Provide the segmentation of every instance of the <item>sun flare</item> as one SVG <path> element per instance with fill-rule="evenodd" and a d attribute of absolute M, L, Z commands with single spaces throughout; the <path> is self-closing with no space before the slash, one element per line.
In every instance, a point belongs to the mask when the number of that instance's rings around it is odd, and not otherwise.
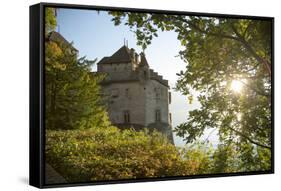
<path fill-rule="evenodd" d="M 231 90 L 237 93 L 240 93 L 242 90 L 244 86 L 243 82 L 239 80 L 232 80 L 231 85 Z"/>

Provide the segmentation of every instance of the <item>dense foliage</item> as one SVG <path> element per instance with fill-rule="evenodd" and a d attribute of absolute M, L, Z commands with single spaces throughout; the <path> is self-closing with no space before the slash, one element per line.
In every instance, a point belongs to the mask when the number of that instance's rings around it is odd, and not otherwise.
<path fill-rule="evenodd" d="M 196 174 L 199 167 L 196 161 L 190 162 L 186 162 L 181 159 L 179 152 L 174 145 L 170 144 L 168 140 L 156 131 L 149 135 L 146 131 L 137 132 L 133 130 L 120 130 L 114 127 L 108 127 L 106 128 L 93 128 L 86 130 L 52 131 L 47 131 L 46 160 L 50 164 L 62 175 L 70 182 L 92 181 L 101 180 L 133 179 L 138 178 L 173 176 Z"/>
<path fill-rule="evenodd" d="M 193 98 L 192 92 L 197 92 L 199 96 L 196 97 L 200 103 L 201 107 L 190 112 L 186 122 L 180 125 L 176 129 L 177 135 L 183 137 L 187 143 L 191 143 L 200 137 L 208 129 L 213 128 L 217 129 L 221 143 L 227 145 L 230 141 L 240 153 L 245 166 L 251 167 L 256 162 L 256 153 L 267 156 L 261 163 L 265 162 L 270 170 L 271 134 L 271 41 L 271 20 L 238 19 L 206 17 L 174 15 L 134 13 L 130 12 L 109 12 L 114 16 L 112 20 L 116 26 L 122 23 L 129 26 L 131 30 L 135 32 L 138 44 L 144 48 L 151 44 L 153 38 L 158 36 L 159 31 L 172 31 L 177 33 L 178 39 L 181 43 L 183 50 L 179 50 L 179 55 L 186 64 L 186 70 L 178 72 L 179 77 L 176 88 L 191 101 Z M 237 85 L 245 87 L 236 93 L 232 87 Z"/>
<path fill-rule="evenodd" d="M 56 18 L 55 16 L 55 12 L 56 10 L 52 8 L 48 8 L 46 9 L 45 10 L 45 35 L 46 35 L 51 31 L 55 30 L 55 28 L 57 24 Z"/>
<path fill-rule="evenodd" d="M 178 148 L 171 144 L 162 134 L 155 132 L 151 134 L 146 131 L 137 132 L 131 129 L 121 130 L 115 127 L 97 128 L 94 127 L 86 130 L 48 130 L 46 144 L 46 161 L 50 164 L 69 182 L 78 182 L 125 179 L 148 178 L 175 176 L 180 176 L 216 173 L 243 172 L 258 170 L 268 170 L 269 168 L 266 163 L 262 163 L 259 161 L 267 161 L 260 158 L 270 157 L 264 154 L 256 153 L 256 160 L 251 167 L 247 166 L 243 166 L 243 158 L 239 158 L 239 151 L 236 151 L 234 145 L 219 145 L 217 149 L 202 143 L 196 143 L 185 148 Z"/>
<path fill-rule="evenodd" d="M 45 46 L 45 86 L 46 108 L 46 129 L 81 129 L 88 128 L 91 126 L 105 126 L 109 125 L 107 114 L 102 102 L 99 83 L 103 78 L 103 76 L 92 73 L 91 68 L 95 61 L 90 61 L 83 57 L 78 59 L 78 54 L 72 45 L 63 39 L 56 36 L 52 37 L 51 31 L 46 35 Z M 46 22 L 46 26 L 54 23 L 49 11 L 46 11 L 47 15 L 46 19 L 52 20 L 50 22 Z M 46 27 L 50 29 L 55 27 Z"/>

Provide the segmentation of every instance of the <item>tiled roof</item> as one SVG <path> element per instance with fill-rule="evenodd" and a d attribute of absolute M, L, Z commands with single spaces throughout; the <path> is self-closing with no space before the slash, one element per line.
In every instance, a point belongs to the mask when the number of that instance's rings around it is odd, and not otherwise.
<path fill-rule="evenodd" d="M 61 34 L 55 31 L 53 31 L 48 34 L 48 39 L 55 42 L 59 42 L 64 44 L 68 46 L 71 46 L 71 50 L 72 49 L 78 52 L 78 50 L 72 46 L 72 44 L 65 39 Z"/>
<path fill-rule="evenodd" d="M 144 53 L 140 53 L 140 63 L 136 62 L 136 56 L 135 57 L 134 59 L 133 55 L 138 55 L 134 52 L 134 49 L 130 49 L 124 45 L 111 56 L 109 57 L 104 57 L 98 62 L 98 66 L 100 64 L 128 63 L 133 61 L 137 63 L 138 66 L 137 66 L 136 70 L 132 71 L 126 75 L 112 74 L 112 73 L 103 80 L 102 84 L 104 85 L 114 83 L 126 82 L 133 81 L 139 81 L 139 72 L 143 70 L 141 70 L 143 66 L 147 66 L 149 68 L 149 66 Z M 163 85 L 169 87 L 168 82 L 167 80 L 163 79 L 163 77 L 153 70 L 149 69 L 150 71 L 150 79 L 156 80 L 157 81 Z M 101 72 L 105 72 L 106 74 L 106 71 L 98 71 Z"/>
<path fill-rule="evenodd" d="M 100 60 L 98 64 L 117 63 L 131 62 L 132 60 L 131 55 L 130 57 L 130 52 L 129 48 L 124 45 L 110 57 L 105 57 Z"/>

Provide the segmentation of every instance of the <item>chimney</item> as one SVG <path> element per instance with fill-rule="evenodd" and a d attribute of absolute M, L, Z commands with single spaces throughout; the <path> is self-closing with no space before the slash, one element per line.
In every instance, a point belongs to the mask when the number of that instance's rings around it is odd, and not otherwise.
<path fill-rule="evenodd" d="M 141 58 L 140 63 L 141 66 L 148 66 L 149 67 L 148 63 L 145 56 L 144 52 L 140 53 Z"/>
<path fill-rule="evenodd" d="M 136 52 L 135 54 L 135 60 L 136 64 L 139 64 L 139 56 Z"/>
<path fill-rule="evenodd" d="M 135 63 L 135 51 L 132 47 L 130 50 L 130 56 Z"/>

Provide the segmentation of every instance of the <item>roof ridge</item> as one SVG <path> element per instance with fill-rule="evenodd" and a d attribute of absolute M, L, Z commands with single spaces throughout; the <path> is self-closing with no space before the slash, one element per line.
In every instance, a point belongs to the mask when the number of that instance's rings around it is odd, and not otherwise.
<path fill-rule="evenodd" d="M 109 57 L 107 57 L 107 59 L 102 58 L 98 64 L 107 63 L 122 63 L 131 62 L 132 60 L 130 53 L 130 49 L 124 45 L 120 48 L 114 53 Z"/>

